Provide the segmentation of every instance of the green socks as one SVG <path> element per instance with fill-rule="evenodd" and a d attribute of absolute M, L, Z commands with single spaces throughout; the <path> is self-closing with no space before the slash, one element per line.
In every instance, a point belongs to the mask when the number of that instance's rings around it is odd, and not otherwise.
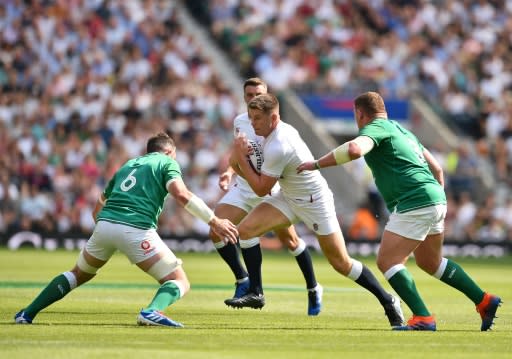
<path fill-rule="evenodd" d="M 446 258 L 442 258 L 441 263 L 437 271 L 432 275 L 443 282 L 460 291 L 466 295 L 475 305 L 479 304 L 482 300 L 484 296 L 484 291 L 474 282 L 458 264 Z"/>
<path fill-rule="evenodd" d="M 26 314 L 33 319 L 39 312 L 53 303 L 61 299 L 77 286 L 75 276 L 70 272 L 65 272 L 55 277 L 42 291 L 33 301 L 31 304 L 24 309 Z"/>
<path fill-rule="evenodd" d="M 394 266 L 384 273 L 385 277 L 396 292 L 409 307 L 414 315 L 425 316 L 429 316 L 430 314 L 419 294 L 417 290 L 413 279 L 403 264 L 399 264 Z M 483 300 L 484 292 L 458 264 L 446 258 L 442 258 L 440 266 L 433 276 L 439 279 L 443 282 L 460 291 L 466 295 L 476 306 Z"/>
<path fill-rule="evenodd" d="M 181 296 L 181 292 L 175 281 L 171 280 L 162 284 L 155 295 L 151 302 L 145 310 L 151 310 L 162 311 L 169 306 L 178 300 Z"/>
<path fill-rule="evenodd" d="M 429 316 L 431 315 L 422 299 L 417 291 L 415 283 L 411 275 L 404 265 L 399 264 L 390 268 L 384 275 L 394 290 L 407 305 L 415 316 Z"/>

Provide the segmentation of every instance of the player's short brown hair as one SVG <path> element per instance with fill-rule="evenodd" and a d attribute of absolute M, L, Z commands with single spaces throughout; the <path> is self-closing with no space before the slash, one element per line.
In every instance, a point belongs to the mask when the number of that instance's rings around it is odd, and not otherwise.
<path fill-rule="evenodd" d="M 160 132 L 153 136 L 148 140 L 146 149 L 147 153 L 156 152 L 165 152 L 170 150 L 174 150 L 176 148 L 174 140 L 167 134 L 163 132 Z"/>
<path fill-rule="evenodd" d="M 253 98 L 247 105 L 248 109 L 254 109 L 259 110 L 268 115 L 275 110 L 279 108 L 279 103 L 277 97 L 272 94 L 266 93 L 268 94 L 262 94 Z"/>
<path fill-rule="evenodd" d="M 366 92 L 356 97 L 354 101 L 354 107 L 360 110 L 368 115 L 372 115 L 376 113 L 381 113 L 386 112 L 385 104 L 383 99 L 378 93 L 374 92 Z"/>
<path fill-rule="evenodd" d="M 267 88 L 267 84 L 261 79 L 257 77 L 253 77 L 246 80 L 243 87 L 244 89 L 249 86 L 263 86 L 266 90 Z"/>

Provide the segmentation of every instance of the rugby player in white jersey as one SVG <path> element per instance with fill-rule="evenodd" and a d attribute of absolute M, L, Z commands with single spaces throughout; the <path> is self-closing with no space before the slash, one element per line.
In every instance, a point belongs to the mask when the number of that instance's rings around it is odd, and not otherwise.
<path fill-rule="evenodd" d="M 264 301 L 261 274 L 261 264 L 262 260 L 259 240 L 259 235 L 239 243 L 245 264 L 249 271 L 249 275 L 241 263 L 237 246 L 211 233 L 210 237 L 219 254 L 229 266 L 236 279 L 236 288 L 233 298 L 226 299 L 225 303 L 230 306 L 239 307 L 247 306 L 257 308 L 263 307 Z M 234 176 L 235 172 L 232 167 L 228 167 L 226 171 L 221 174 L 219 180 L 219 186 L 227 192 L 219 202 L 215 209 L 215 214 L 220 218 L 225 218 L 237 224 L 256 206 L 264 199 L 255 194 L 247 182 L 241 176 Z M 297 234 L 293 226 L 289 226 L 275 230 L 276 236 L 296 259 L 305 279 L 308 293 L 308 315 L 318 315 L 321 310 L 322 294 L 323 290 L 321 285 L 317 283 L 310 254 L 305 243 Z M 264 138 L 255 134 L 246 112 L 237 116 L 234 120 L 234 131 L 235 137 L 242 133 L 249 140 L 260 144 Z M 249 78 L 244 83 L 244 99 L 247 103 L 257 96 L 267 92 L 267 86 L 260 78 Z M 232 301 L 242 297 L 249 292 L 261 294 L 260 299 L 255 305 L 247 305 L 242 301 Z M 266 193 L 279 191 L 278 183 Z"/>
<path fill-rule="evenodd" d="M 349 278 L 375 295 L 383 307 L 391 326 L 400 326 L 404 322 L 399 299 L 386 291 L 379 283 L 373 274 L 363 263 L 350 257 L 345 246 L 344 239 L 335 211 L 333 195 L 326 181 L 318 171 L 297 173 L 297 167 L 302 163 L 313 159 L 311 152 L 294 127 L 280 120 L 278 99 L 272 94 L 262 94 L 251 100 L 248 104 L 249 117 L 256 134 L 264 137 L 263 148 L 264 159 L 260 174 L 254 171 L 245 159 L 248 153 L 247 138 L 242 134 L 235 139 L 230 163 L 246 180 L 256 194 L 264 197 L 276 183 L 280 183 L 280 190 L 272 196 L 268 196 L 238 224 L 240 246 L 245 246 L 245 242 L 268 231 L 302 221 L 315 235 L 325 256 L 336 271 Z M 235 306 L 237 302 L 257 304 L 261 299 L 260 293 L 249 292 L 245 296 L 233 300 Z"/>

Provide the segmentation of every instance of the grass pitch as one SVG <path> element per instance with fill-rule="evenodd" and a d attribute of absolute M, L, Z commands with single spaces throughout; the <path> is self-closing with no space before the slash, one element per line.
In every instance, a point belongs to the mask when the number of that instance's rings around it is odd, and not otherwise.
<path fill-rule="evenodd" d="M 351 281 L 336 274 L 321 254 L 313 257 L 318 281 L 325 287 L 323 311 L 317 318 L 306 316 L 307 298 L 301 274 L 293 258 L 287 253 L 264 252 L 263 275 L 267 304 L 261 311 L 249 309 L 236 310 L 225 307 L 223 300 L 231 296 L 234 288 L 231 274 L 217 254 L 179 253 L 192 285 L 192 291 L 165 312 L 171 317 L 185 324 L 185 329 L 136 326 L 137 312 L 150 301 L 158 286 L 154 280 L 129 263 L 122 255 L 116 254 L 92 281 L 72 292 L 64 299 L 40 313 L 32 325 L 13 325 L 13 315 L 31 301 L 53 276 L 73 267 L 78 252 L 24 250 L 13 252 L 0 248 L 0 358 L 226 358 L 342 358 L 511 358 L 512 349 L 512 258 L 496 259 L 456 259 L 484 289 L 500 295 L 505 303 L 499 310 L 494 331 L 480 332 L 480 319 L 472 303 L 462 294 L 423 273 L 410 261 L 409 268 L 415 277 L 417 286 L 431 310 L 437 316 L 438 332 L 392 332 L 383 311 L 375 298 Z M 391 289 L 376 268 L 374 258 L 362 259 L 375 273 L 387 289 Z M 410 317 L 410 311 L 403 305 L 405 316 Z"/>

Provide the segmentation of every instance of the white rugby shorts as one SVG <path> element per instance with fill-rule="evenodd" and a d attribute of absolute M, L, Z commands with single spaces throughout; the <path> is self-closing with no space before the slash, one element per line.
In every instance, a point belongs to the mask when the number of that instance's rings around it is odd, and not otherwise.
<path fill-rule="evenodd" d="M 385 230 L 392 232 L 407 238 L 422 241 L 429 235 L 442 233 L 444 230 L 444 221 L 446 216 L 447 208 L 447 204 L 440 204 L 400 213 L 394 212 L 390 214 L 388 222 L 385 227 Z"/>
<path fill-rule="evenodd" d="M 100 220 L 96 225 L 93 233 L 87 243 L 85 248 L 92 256 L 107 262 L 117 249 L 128 257 L 131 263 L 135 264 L 150 258 L 158 253 L 166 253 L 174 258 L 177 267 L 181 262 L 162 240 L 155 229 L 144 230 L 121 224 Z"/>
<path fill-rule="evenodd" d="M 232 186 L 229 190 L 220 200 L 217 204 L 226 204 L 234 206 L 239 208 L 243 210 L 248 213 L 255 207 L 262 202 L 264 197 L 260 197 L 253 192 L 240 189 L 238 186 Z"/>
<path fill-rule="evenodd" d="M 289 219 L 292 224 L 302 221 L 313 232 L 318 235 L 328 235 L 336 232 L 341 231 L 335 210 L 333 195 L 330 191 L 324 191 L 322 194 L 314 196 L 308 196 L 301 198 L 289 198 L 285 197 L 281 190 L 274 195 L 265 197 L 263 201 L 271 205 L 279 210 Z"/>

